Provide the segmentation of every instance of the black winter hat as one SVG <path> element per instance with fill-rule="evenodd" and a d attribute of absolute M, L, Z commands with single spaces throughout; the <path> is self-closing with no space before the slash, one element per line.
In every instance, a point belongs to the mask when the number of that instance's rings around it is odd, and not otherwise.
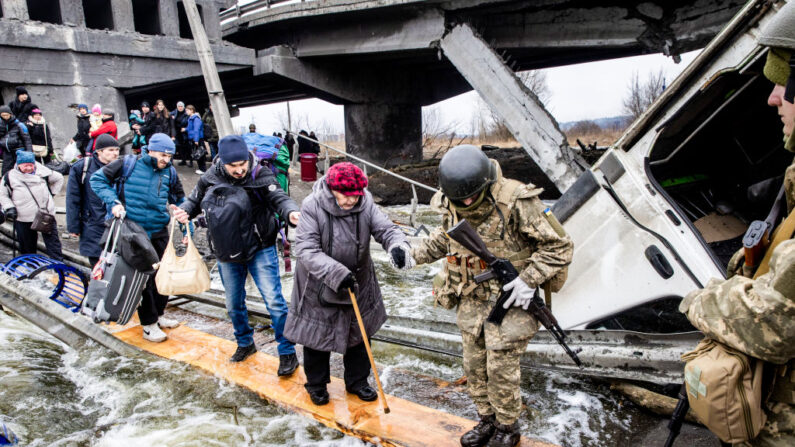
<path fill-rule="evenodd" d="M 118 141 L 113 137 L 109 134 L 102 134 L 96 138 L 95 147 L 95 152 L 109 147 L 119 147 Z"/>
<path fill-rule="evenodd" d="M 149 105 L 148 101 L 142 101 L 141 105 L 139 106 L 144 107 L 151 108 L 150 103 Z"/>
<path fill-rule="evenodd" d="M 28 92 L 24 86 L 17 86 L 16 88 L 16 92 L 17 96 L 18 96 L 22 94 L 28 94 Z"/>

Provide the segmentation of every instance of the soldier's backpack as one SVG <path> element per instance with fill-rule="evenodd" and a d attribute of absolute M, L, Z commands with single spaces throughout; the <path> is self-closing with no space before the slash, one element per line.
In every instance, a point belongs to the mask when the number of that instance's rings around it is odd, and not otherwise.
<path fill-rule="evenodd" d="M 704 338 L 694 350 L 683 355 L 682 360 L 686 362 L 685 369 L 685 384 L 690 408 L 702 423 L 725 443 L 740 443 L 756 438 L 766 421 L 766 415 L 762 408 L 764 402 L 763 389 L 763 361 L 751 357 L 711 338 Z"/>

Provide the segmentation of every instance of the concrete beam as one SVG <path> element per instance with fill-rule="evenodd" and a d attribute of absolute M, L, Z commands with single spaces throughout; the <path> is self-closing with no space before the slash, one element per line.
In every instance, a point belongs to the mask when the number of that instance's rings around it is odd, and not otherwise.
<path fill-rule="evenodd" d="M 63 25 L 83 27 L 85 26 L 85 19 L 84 12 L 81 0 L 59 0 L 62 21 Z"/>
<path fill-rule="evenodd" d="M 120 32 L 128 32 L 132 33 L 135 32 L 134 18 L 131 0 L 111 0 L 111 5 L 113 16 L 114 30 Z"/>
<path fill-rule="evenodd" d="M 116 56 L 144 57 L 156 59 L 171 59 L 179 61 L 198 61 L 198 55 L 192 40 L 168 37 L 69 27 L 40 23 L 20 23 L 14 20 L 0 19 L 0 47 L 39 49 L 80 52 L 92 55 L 102 54 Z M 219 63 L 246 66 L 252 66 L 254 62 L 254 50 L 223 42 L 212 46 L 214 57 Z M 44 67 L 53 68 L 47 64 L 36 68 L 42 71 Z M 30 36 L 37 36 L 35 40 Z M 7 62 L 6 65 L 13 66 Z"/>
<path fill-rule="evenodd" d="M 4 19 L 13 19 L 25 21 L 29 19 L 27 4 L 26 0 L 2 0 L 2 13 Z"/>
<path fill-rule="evenodd" d="M 582 169 L 573 162 L 573 155 L 557 123 L 536 97 L 505 64 L 500 56 L 466 24 L 455 26 L 439 43 L 445 55 L 490 107 L 504 119 L 508 128 L 533 159 L 556 185 L 561 193 L 574 183 Z"/>
<path fill-rule="evenodd" d="M 430 9 L 409 15 L 388 16 L 375 21 L 364 20 L 353 24 L 347 23 L 332 28 L 322 27 L 313 27 L 305 30 L 299 29 L 290 45 L 294 50 L 297 57 L 302 58 L 316 56 L 344 55 L 397 52 L 415 50 L 431 51 L 431 43 L 439 40 L 445 32 L 445 17 L 440 10 Z"/>
<path fill-rule="evenodd" d="M 349 153 L 360 157 L 384 167 L 392 167 L 407 163 L 421 161 L 422 157 L 422 139 L 421 135 L 422 121 L 421 106 L 417 104 L 371 103 L 367 104 L 345 104 L 344 109 L 346 149 Z"/>

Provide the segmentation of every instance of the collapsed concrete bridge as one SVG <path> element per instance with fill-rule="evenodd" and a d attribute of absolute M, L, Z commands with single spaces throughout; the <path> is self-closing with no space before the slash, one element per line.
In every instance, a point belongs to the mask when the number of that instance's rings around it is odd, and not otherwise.
<path fill-rule="evenodd" d="M 603 0 L 587 2 L 576 0 L 462 0 L 325 0 L 296 2 L 263 0 L 232 8 L 234 0 L 198 0 L 229 103 L 241 107 L 313 97 L 344 105 L 347 150 L 379 163 L 396 164 L 421 158 L 421 107 L 475 89 L 494 110 L 504 117 L 515 136 L 561 191 L 571 184 L 579 172 L 578 165 L 555 121 L 532 94 L 512 75 L 515 71 L 656 52 L 673 56 L 705 45 L 746 2 L 739 0 L 655 1 Z M 162 98 L 170 105 L 179 100 L 204 106 L 208 98 L 180 0 L 3 0 L 0 22 L 0 44 L 4 61 L 0 70 L 0 92 L 5 103 L 12 99 L 14 84 L 27 84 L 35 101 L 49 111 L 60 144 L 73 133 L 73 118 L 63 110 L 80 102 L 99 102 L 121 111 L 136 107 L 143 100 Z"/>

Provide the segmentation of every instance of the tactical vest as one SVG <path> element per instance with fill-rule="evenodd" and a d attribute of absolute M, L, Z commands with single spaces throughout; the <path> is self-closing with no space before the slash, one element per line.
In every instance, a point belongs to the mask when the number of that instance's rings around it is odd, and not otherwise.
<path fill-rule="evenodd" d="M 475 210 L 464 214 L 459 213 L 442 193 L 436 193 L 431 202 L 431 206 L 444 213 L 442 226 L 446 231 L 465 217 L 481 237 L 489 250 L 497 257 L 508 259 L 520 272 L 526 268 L 533 249 L 528 240 L 519 233 L 516 225 L 511 225 L 513 211 L 517 200 L 535 197 L 542 191 L 517 181 L 500 177 L 490 190 L 504 219 L 488 198 Z M 443 269 L 434 280 L 434 294 L 436 303 L 445 308 L 451 309 L 457 305 L 461 297 L 469 296 L 482 301 L 495 300 L 500 293 L 502 285 L 496 280 L 491 280 L 478 284 L 474 281 L 474 277 L 488 268 L 485 262 L 457 242 L 449 239 L 449 251 Z"/>

